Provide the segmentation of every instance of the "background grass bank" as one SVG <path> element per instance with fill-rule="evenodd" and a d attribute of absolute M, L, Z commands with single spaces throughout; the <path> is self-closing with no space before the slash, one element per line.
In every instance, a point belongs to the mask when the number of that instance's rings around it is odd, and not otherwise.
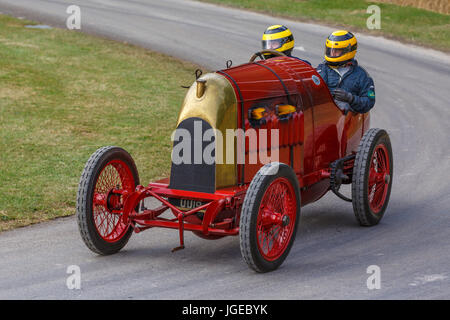
<path fill-rule="evenodd" d="M 450 14 L 450 0 L 373 0 L 379 2 L 391 3 L 403 6 L 410 6 L 418 8 L 423 9 L 434 11 L 439 13 Z"/>
<path fill-rule="evenodd" d="M 345 27 L 355 31 L 361 31 L 375 35 L 381 35 L 391 38 L 450 52 L 450 15 L 431 11 L 410 6 L 401 6 L 386 2 L 407 3 L 401 0 L 367 1 L 363 0 L 200 0 L 200 1 L 237 7 L 306 22 L 316 22 L 338 27 Z M 370 4 L 377 4 L 381 10 L 381 30 L 367 30 L 366 22 L 368 17 L 367 9 Z M 449 0 L 433 0 L 437 4 L 432 8 L 447 10 L 444 2 Z M 411 0 L 407 2 L 418 5 L 424 1 Z M 431 8 L 429 4 L 422 4 Z"/>
<path fill-rule="evenodd" d="M 78 181 L 84 165 L 90 155 L 99 147 L 106 145 L 118 145 L 129 151 L 136 161 L 143 185 L 153 179 L 166 176 L 169 171 L 171 145 L 170 135 L 175 125 L 177 115 L 186 91 L 179 86 L 193 83 L 196 66 L 133 46 L 89 36 L 82 33 L 59 29 L 30 29 L 23 27 L 31 22 L 0 15 L 0 226 L 0 230 L 24 225 L 74 213 Z"/>

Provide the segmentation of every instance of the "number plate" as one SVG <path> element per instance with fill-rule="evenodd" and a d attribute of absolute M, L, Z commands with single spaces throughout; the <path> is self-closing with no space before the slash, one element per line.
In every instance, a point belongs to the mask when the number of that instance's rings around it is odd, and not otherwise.
<path fill-rule="evenodd" d="M 183 210 L 188 210 L 193 209 L 202 205 L 206 204 L 207 203 L 193 199 L 172 198 L 171 198 L 169 199 L 168 199 L 171 204 Z M 206 210 L 204 209 L 205 210 L 201 210 L 198 212 L 203 212 Z"/>

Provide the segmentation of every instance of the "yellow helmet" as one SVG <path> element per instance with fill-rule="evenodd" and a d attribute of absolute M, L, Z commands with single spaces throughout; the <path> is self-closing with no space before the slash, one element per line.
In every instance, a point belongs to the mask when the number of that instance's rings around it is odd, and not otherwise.
<path fill-rule="evenodd" d="M 329 35 L 326 41 L 325 52 L 325 59 L 330 65 L 334 66 L 341 65 L 354 58 L 356 54 L 357 50 L 357 41 L 355 36 L 351 32 L 344 30 L 338 30 Z"/>
<path fill-rule="evenodd" d="M 286 26 L 280 25 L 272 25 L 266 29 L 263 35 L 262 40 L 262 49 L 270 49 L 278 51 L 290 56 L 292 51 L 294 47 L 294 38 L 290 30 Z"/>

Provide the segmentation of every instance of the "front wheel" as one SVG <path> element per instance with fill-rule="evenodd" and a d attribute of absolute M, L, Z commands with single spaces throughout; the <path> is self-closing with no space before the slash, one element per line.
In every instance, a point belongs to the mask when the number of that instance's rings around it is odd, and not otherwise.
<path fill-rule="evenodd" d="M 139 183 L 138 173 L 134 161 L 127 151 L 121 148 L 111 146 L 98 149 L 88 160 L 81 176 L 78 190 L 76 212 L 80 234 L 87 247 L 96 253 L 106 255 L 115 253 L 125 246 L 129 239 L 133 230 L 132 226 L 128 223 L 124 223 L 122 216 L 125 197 L 132 192 Z"/>
<path fill-rule="evenodd" d="M 373 128 L 367 131 L 361 140 L 354 162 L 352 188 L 352 199 L 353 207 L 356 218 L 360 225 L 365 226 L 372 226 L 378 224 L 384 214 L 388 204 L 392 187 L 393 167 L 392 149 L 389 136 L 385 130 Z"/>
<path fill-rule="evenodd" d="M 240 246 L 242 255 L 249 267 L 258 272 L 267 272 L 277 269 L 287 257 L 294 241 L 300 216 L 300 193 L 298 181 L 295 173 L 288 165 L 280 163 L 270 163 L 261 168 L 253 179 L 245 196 L 240 219 Z"/>

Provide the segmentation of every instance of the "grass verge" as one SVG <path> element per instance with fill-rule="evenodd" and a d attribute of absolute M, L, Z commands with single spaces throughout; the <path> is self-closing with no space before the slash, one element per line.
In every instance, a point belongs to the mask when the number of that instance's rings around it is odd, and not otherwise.
<path fill-rule="evenodd" d="M 340 28 L 345 27 L 355 31 L 362 31 L 369 34 L 378 35 L 420 45 L 427 46 L 450 52 L 450 15 L 430 11 L 408 6 L 401 6 L 388 3 L 382 3 L 374 1 L 356 0 L 233 0 L 200 0 L 200 1 L 236 7 L 307 22 L 322 23 Z M 381 8 L 381 30 L 369 30 L 365 24 L 371 14 L 366 13 L 368 6 L 374 4 Z"/>
<path fill-rule="evenodd" d="M 179 108 L 186 91 L 179 86 L 193 83 L 196 66 L 148 50 L 71 31 L 59 29 L 30 29 L 23 27 L 31 22 L 0 15 L 0 182 L 0 231 L 74 213 L 77 187 L 83 166 L 89 157 L 97 148 L 107 145 L 118 145 L 128 150 L 135 159 L 143 184 L 169 174 L 171 145 L 170 135 L 174 127 Z"/>

